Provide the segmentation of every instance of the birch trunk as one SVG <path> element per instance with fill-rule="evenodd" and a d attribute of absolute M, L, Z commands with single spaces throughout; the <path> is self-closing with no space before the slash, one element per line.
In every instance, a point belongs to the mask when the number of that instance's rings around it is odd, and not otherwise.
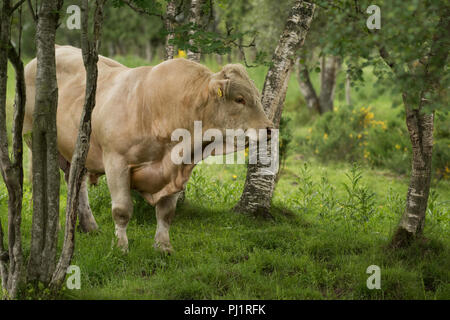
<path fill-rule="evenodd" d="M 411 70 L 412 76 L 419 75 L 424 84 L 417 103 L 414 94 L 403 93 L 403 99 L 406 115 L 406 121 L 412 146 L 412 168 L 409 186 L 407 193 L 405 210 L 391 242 L 393 247 L 401 247 L 409 245 L 413 239 L 422 234 L 424 227 L 428 198 L 430 189 L 432 152 L 433 146 L 434 112 L 424 108 L 426 104 L 440 104 L 445 103 L 439 93 L 443 88 L 440 82 L 445 75 L 442 71 L 445 69 L 450 49 L 448 38 L 448 31 L 450 27 L 450 6 L 441 12 L 440 19 L 434 36 L 429 54 L 422 59 L 425 63 L 423 69 L 419 69 L 417 73 Z M 386 50 L 380 50 L 380 55 L 392 68 L 395 64 L 390 59 Z"/>
<path fill-rule="evenodd" d="M 290 10 L 288 19 L 273 56 L 272 61 L 272 65 L 267 73 L 262 94 L 262 104 L 265 112 L 269 119 L 273 121 L 275 128 L 278 128 L 283 108 L 289 77 L 294 61 L 293 61 L 296 51 L 302 46 L 309 28 L 314 13 L 315 5 L 300 0 L 296 0 Z M 239 201 L 234 210 L 238 212 L 249 213 L 267 217 L 271 217 L 270 211 L 271 201 L 275 185 L 275 181 L 276 175 L 261 175 L 259 171 L 265 167 L 259 162 L 256 164 L 249 164 L 243 193 Z M 267 149 L 270 155 L 270 142 Z"/>
<path fill-rule="evenodd" d="M 73 255 L 75 243 L 75 229 L 77 218 L 77 211 L 79 199 L 79 193 L 83 179 L 86 173 L 85 164 L 90 144 L 91 124 L 91 117 L 95 104 L 98 70 L 97 66 L 100 43 L 100 37 L 103 18 L 103 7 L 106 0 L 96 0 L 94 19 L 93 41 L 89 40 L 88 22 L 89 18 L 89 11 L 88 0 L 83 0 L 81 4 L 82 19 L 81 42 L 83 60 L 86 72 L 86 81 L 85 100 L 80 122 L 78 135 L 74 153 L 71 160 L 68 188 L 66 208 L 66 221 L 64 242 L 62 252 L 55 271 L 52 278 L 51 285 L 53 289 L 59 289 L 65 277 L 67 268 L 68 268 Z"/>
<path fill-rule="evenodd" d="M 345 95 L 346 103 L 347 105 L 351 105 L 351 85 L 350 76 L 348 72 L 346 74 L 345 91 Z"/>
<path fill-rule="evenodd" d="M 31 239 L 30 258 L 28 265 L 28 279 L 34 281 L 39 280 L 48 285 L 55 266 L 57 238 L 59 219 L 59 199 L 60 177 L 58 162 L 56 114 L 58 95 L 56 76 L 55 53 L 55 35 L 59 17 L 59 11 L 62 5 L 62 0 L 50 0 L 42 2 L 39 8 L 36 32 L 37 65 L 35 106 L 33 114 L 32 144 L 33 194 L 33 213 Z"/>
<path fill-rule="evenodd" d="M 193 50 L 189 49 L 187 52 L 188 59 L 199 63 L 201 55 L 200 50 L 197 46 L 194 39 L 192 38 L 195 33 L 195 28 L 201 27 L 202 9 L 205 0 L 191 0 L 191 4 L 189 16 L 189 23 L 193 24 L 194 29 L 189 30 L 189 45 L 194 47 L 197 49 Z"/>
<path fill-rule="evenodd" d="M 315 90 L 310 79 L 309 72 L 305 64 L 300 63 L 300 59 L 297 59 L 298 72 L 297 77 L 300 89 L 301 92 L 306 102 L 307 106 L 310 110 L 315 110 L 320 113 L 320 106 L 318 98 Z"/>
<path fill-rule="evenodd" d="M 25 91 L 24 68 L 20 57 L 10 41 L 10 27 L 12 12 L 10 1 L 3 1 L 1 16 L 0 53 L 0 170 L 8 191 L 8 251 L 5 250 L 3 239 L 4 235 L 2 226 L 0 221 L 0 272 L 2 284 L 2 288 L 7 298 L 15 299 L 22 284 L 24 279 L 21 231 L 21 217 L 23 193 L 23 149 L 22 130 L 24 117 L 25 103 Z M 16 76 L 16 94 L 14 106 L 14 116 L 12 134 L 12 160 L 9 156 L 7 131 L 6 126 L 6 97 L 7 75 L 7 67 L 8 57 L 11 62 L 15 70 Z M 19 26 L 21 29 L 21 20 Z"/>
<path fill-rule="evenodd" d="M 335 89 L 337 73 L 338 73 L 340 66 L 340 58 L 333 56 L 329 56 L 327 57 L 323 56 L 321 62 L 321 88 L 319 97 L 320 113 L 322 114 L 329 111 L 333 111 L 333 105 Z"/>
<path fill-rule="evenodd" d="M 165 28 L 167 32 L 165 48 L 165 60 L 169 60 L 174 58 L 175 53 L 175 49 L 173 44 L 170 43 L 171 40 L 175 38 L 174 29 L 176 10 L 176 1 L 174 0 L 169 0 L 168 2 L 167 0 L 166 17 L 165 15 L 164 22 Z"/>

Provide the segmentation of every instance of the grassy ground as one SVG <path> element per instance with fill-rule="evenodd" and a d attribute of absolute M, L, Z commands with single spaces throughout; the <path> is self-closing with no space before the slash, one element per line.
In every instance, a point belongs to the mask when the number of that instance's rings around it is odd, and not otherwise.
<path fill-rule="evenodd" d="M 114 239 L 109 196 L 104 176 L 99 186 L 90 188 L 91 206 L 101 230 L 94 234 L 77 234 L 75 255 L 72 263 L 81 268 L 81 290 L 63 290 L 63 298 L 78 299 L 450 299 L 449 205 L 450 185 L 448 180 L 433 183 L 424 237 L 410 248 L 394 251 L 388 247 L 389 240 L 402 212 L 408 183 L 407 177 L 396 175 L 389 171 L 364 167 L 356 170 L 349 164 L 339 163 L 321 164 L 313 158 L 306 159 L 294 149 L 291 149 L 276 190 L 273 202 L 274 220 L 263 220 L 232 212 L 232 208 L 239 198 L 245 178 L 245 167 L 236 165 L 212 165 L 202 164 L 196 167 L 187 188 L 187 201 L 179 207 L 171 229 L 171 241 L 176 253 L 170 256 L 161 255 L 152 248 L 156 222 L 154 209 L 134 193 L 134 213 L 128 229 L 130 252 L 126 256 L 110 245 Z M 388 107 L 388 97 L 377 95 L 364 88 L 353 98 L 364 106 L 369 101 L 379 112 L 381 118 L 396 116 Z M 31 218 L 31 194 L 28 181 L 25 185 L 23 221 L 24 251 L 27 256 L 29 250 Z M 286 103 L 286 112 L 304 114 L 300 108 L 301 100 L 294 74 L 291 80 Z M 377 264 L 381 269 L 381 290 L 368 290 L 366 268 Z M 293 124 L 294 139 L 301 139 L 306 123 L 315 120 L 305 114 L 305 118 Z M 7 191 L 0 182 L 0 218 L 5 222 L 7 207 Z M 249 70 L 260 88 L 264 79 L 264 67 Z M 360 172 L 363 178 L 348 192 L 343 185 L 351 186 L 351 179 Z M 63 220 L 66 189 L 62 183 L 61 198 L 61 216 Z M 142 60 L 127 58 L 120 61 L 132 66 L 142 64 Z M 208 61 L 212 69 L 219 69 L 215 62 Z M 337 106 L 342 102 L 338 87 Z M 365 193 L 365 200 L 354 200 Z"/>

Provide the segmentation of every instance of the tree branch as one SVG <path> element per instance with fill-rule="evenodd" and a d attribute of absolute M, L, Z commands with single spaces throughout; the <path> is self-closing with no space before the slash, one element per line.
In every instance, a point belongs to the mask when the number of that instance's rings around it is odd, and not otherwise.
<path fill-rule="evenodd" d="M 32 0 L 27 0 L 28 6 L 30 10 L 31 16 L 32 14 L 33 19 L 35 22 L 36 24 L 38 20 L 37 15 L 34 9 L 33 8 L 31 1 Z"/>
<path fill-rule="evenodd" d="M 136 12 L 140 14 L 144 14 L 146 15 L 159 17 L 162 20 L 164 20 L 164 18 L 162 14 L 154 13 L 155 12 L 150 12 L 136 5 L 130 0 L 122 0 L 122 2 L 126 4 L 129 7 Z"/>
<path fill-rule="evenodd" d="M 26 0 L 21 0 L 12 7 L 10 12 L 11 14 L 23 4 Z"/>

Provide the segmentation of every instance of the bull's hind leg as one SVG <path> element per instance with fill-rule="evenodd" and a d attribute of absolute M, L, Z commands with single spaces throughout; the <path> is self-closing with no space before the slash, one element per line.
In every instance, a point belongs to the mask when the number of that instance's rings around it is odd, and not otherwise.
<path fill-rule="evenodd" d="M 109 190 L 111 195 L 112 205 L 112 214 L 115 224 L 115 234 L 118 240 L 116 245 L 123 250 L 121 251 L 128 252 L 128 241 L 126 231 L 127 226 L 132 214 L 133 207 L 130 190 L 130 171 L 126 162 L 118 156 L 104 155 L 105 172 Z"/>
<path fill-rule="evenodd" d="M 79 196 L 78 210 L 79 224 L 82 231 L 87 233 L 98 229 L 98 226 L 92 213 L 89 203 L 87 183 L 87 174 L 83 179 L 80 187 Z M 65 180 L 68 185 L 69 182 L 70 164 L 65 158 L 60 155 L 59 158 L 59 165 L 61 169 L 64 173 Z"/>
<path fill-rule="evenodd" d="M 171 221 L 175 213 L 176 206 L 179 193 L 173 195 L 165 197 L 158 201 L 156 205 L 156 209 L 157 227 L 155 237 L 155 242 L 154 247 L 164 252 L 171 253 L 173 249 L 170 243 L 169 232 Z"/>

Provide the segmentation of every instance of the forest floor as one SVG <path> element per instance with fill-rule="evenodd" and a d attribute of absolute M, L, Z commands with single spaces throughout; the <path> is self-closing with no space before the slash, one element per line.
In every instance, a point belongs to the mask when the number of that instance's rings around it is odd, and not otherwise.
<path fill-rule="evenodd" d="M 75 299 L 450 299 L 450 224 L 448 212 L 450 196 L 450 180 L 433 181 L 424 235 L 409 248 L 395 250 L 389 247 L 389 241 L 403 211 L 408 183 L 408 175 L 400 175 L 388 170 L 363 166 L 358 168 L 343 162 L 323 163 L 294 149 L 289 153 L 274 195 L 273 204 L 273 219 L 268 220 L 236 213 L 231 210 L 240 197 L 245 179 L 246 168 L 242 165 L 217 165 L 201 164 L 196 167 L 187 188 L 187 200 L 178 207 L 170 230 L 171 240 L 175 252 L 169 256 L 155 251 L 152 246 L 156 227 L 155 210 L 138 195 L 133 193 L 134 211 L 128 228 L 129 254 L 124 254 L 112 245 L 114 238 L 114 227 L 110 209 L 111 201 L 104 176 L 97 187 L 91 186 L 89 192 L 92 210 L 101 230 L 92 234 L 76 233 L 76 248 L 72 264 L 81 267 L 81 290 L 64 289 L 60 298 Z M 22 231 L 25 256 L 29 252 L 32 206 L 30 184 L 26 179 L 25 188 Z M 372 265 L 379 266 L 381 271 L 381 289 L 367 288 L 367 268 Z M 5 224 L 7 213 L 7 191 L 2 181 L 0 187 L 0 217 Z M 297 86 L 289 87 L 286 112 L 293 112 L 298 100 Z M 61 224 L 63 227 L 66 187 L 62 179 L 61 198 Z M 260 88 L 264 78 L 255 70 L 252 76 Z M 122 60 L 131 66 L 140 64 L 129 58 Z M 362 174 L 361 179 L 354 185 L 351 180 Z M 388 116 L 389 112 L 382 108 L 380 113 Z M 60 230 L 60 245 L 64 236 Z"/>

